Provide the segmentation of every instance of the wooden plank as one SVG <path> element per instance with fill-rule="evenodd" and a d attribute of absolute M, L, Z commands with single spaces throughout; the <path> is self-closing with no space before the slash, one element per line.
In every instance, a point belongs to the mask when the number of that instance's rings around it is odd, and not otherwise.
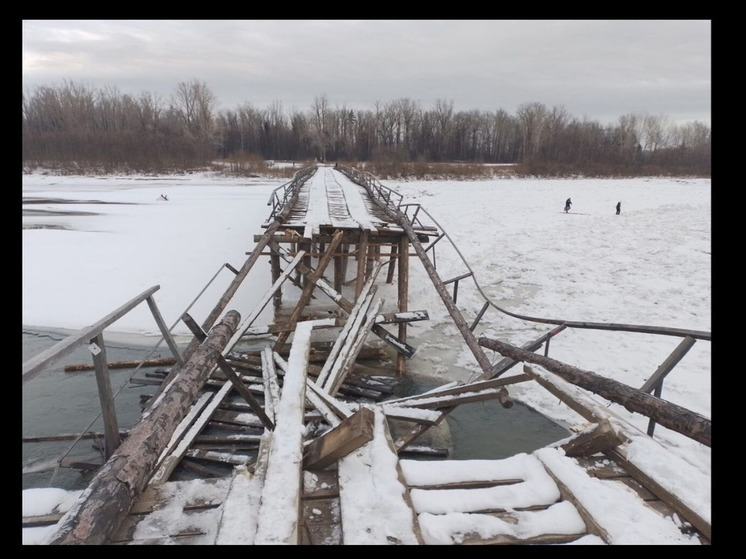
<path fill-rule="evenodd" d="M 424 320 L 429 320 L 428 312 L 420 309 L 419 311 L 384 313 L 379 314 L 375 320 L 375 324 L 396 324 L 406 322 L 412 322 Z M 286 331 L 292 331 L 291 325 L 285 323 L 276 323 L 260 326 L 256 326 L 248 328 L 244 331 L 243 336 L 257 336 L 271 334 L 276 334 Z M 338 317 L 335 322 L 331 327 L 343 327 L 346 323 L 348 319 L 344 317 Z M 170 359 L 163 359 L 161 364 L 171 364 L 176 360 Z M 81 370 L 88 365 L 77 365 L 74 367 L 81 367 Z"/>
<path fill-rule="evenodd" d="M 414 422 L 433 426 L 439 423 L 442 414 L 440 412 L 404 406 L 389 406 L 384 402 L 382 406 L 382 410 L 387 417 L 391 419 Z"/>
<path fill-rule="evenodd" d="M 347 349 L 343 348 L 341 367 L 338 373 L 331 375 L 327 383 L 329 387 L 328 391 L 332 396 L 336 395 L 346 378 L 353 368 L 356 359 L 368 333 L 371 329 L 373 325 L 375 317 L 383 304 L 383 300 L 381 299 L 374 303 L 363 318 L 363 323 L 361 327 L 357 329 L 351 346 Z"/>
<path fill-rule="evenodd" d="M 265 412 L 273 422 L 276 422 L 277 414 L 277 407 L 280 397 L 280 389 L 277 377 L 277 373 L 275 367 L 275 360 L 270 347 L 266 346 L 261 355 L 263 375 L 264 391 L 264 406 Z"/>
<path fill-rule="evenodd" d="M 303 468 L 309 470 L 322 470 L 334 462 L 354 451 L 373 438 L 374 414 L 369 408 L 362 407 L 330 431 L 317 438 L 305 447 L 303 458 Z"/>
<path fill-rule="evenodd" d="M 270 445 L 267 470 L 262 491 L 262 498 L 259 510 L 255 543 L 259 545 L 268 544 L 286 544 L 295 545 L 299 543 L 299 519 L 301 484 L 301 467 L 303 459 L 303 420 L 310 339 L 312 329 L 317 325 L 323 325 L 326 321 L 306 321 L 298 324 L 293 340 L 283 383 L 283 388 L 277 412 L 277 423 L 272 437 L 282 441 L 282 445 Z"/>
<path fill-rule="evenodd" d="M 390 545 L 394 544 L 417 545 L 424 543 L 405 480 L 389 432 L 387 422 L 382 412 L 376 407 L 373 439 L 338 462 L 338 471 L 344 540 L 344 545 Z M 359 492 L 361 486 L 377 487 L 377 491 Z M 374 519 L 379 516 L 389 518 L 388 522 L 376 523 Z"/>
<path fill-rule="evenodd" d="M 352 333 L 354 328 L 359 327 L 360 323 L 357 318 L 364 312 L 364 305 L 369 305 L 371 300 L 368 296 L 372 290 L 375 294 L 375 290 L 373 284 L 375 275 L 374 273 L 369 280 L 365 283 L 361 292 L 361 296 L 357 301 L 354 307 L 350 310 L 348 318 L 345 325 L 337 336 L 326 360 L 316 380 L 317 385 L 323 387 L 326 391 L 331 393 L 325 385 L 328 379 L 331 375 L 336 373 L 336 368 L 337 360 L 348 339 Z"/>
<path fill-rule="evenodd" d="M 313 501 L 317 499 L 324 498 L 339 497 L 339 489 L 336 469 L 328 469 L 311 472 L 304 472 L 303 483 L 303 499 Z"/>
<path fill-rule="evenodd" d="M 161 454 L 153 474 L 150 479 L 149 484 L 154 485 L 165 483 L 184 455 L 195 438 L 202 430 L 211 417 L 213 412 L 219 405 L 222 400 L 232 387 L 229 383 L 225 383 L 223 387 L 218 393 L 202 395 L 196 407 L 191 410 L 199 414 L 191 413 L 179 426 L 178 431 L 174 433 L 168 445 Z M 188 430 L 183 429 L 188 426 Z"/>
<path fill-rule="evenodd" d="M 364 324 L 366 314 L 371 304 L 377 288 L 370 281 L 365 284 L 365 289 L 352 312 L 348 321 L 349 327 L 345 327 L 336 340 L 329 357 L 322 368 L 316 382 L 324 390 L 334 396 L 333 387 L 346 364 L 348 356 L 354 345 L 357 334 Z"/>
<path fill-rule="evenodd" d="M 450 396 L 458 396 L 468 393 L 476 393 L 526 381 L 532 380 L 532 376 L 525 374 L 505 378 L 482 381 L 476 381 L 469 383 L 449 383 L 433 389 L 424 393 L 386 401 L 390 405 L 400 405 L 415 406 L 418 400 L 430 400 L 431 398 L 442 399 L 446 399 Z"/>
<path fill-rule="evenodd" d="M 339 497 L 318 499 L 304 500 L 302 506 L 302 532 L 301 545 L 342 545 L 342 528 L 340 522 L 340 514 Z"/>
<path fill-rule="evenodd" d="M 341 422 L 340 418 L 326 403 L 320 396 L 319 392 L 323 393 L 324 392 L 317 389 L 315 384 L 308 379 L 307 380 L 307 385 L 306 398 L 322 416 L 325 422 L 329 424 L 333 428 L 337 427 Z"/>
<path fill-rule="evenodd" d="M 372 332 L 382 339 L 402 355 L 409 358 L 413 356 L 415 352 L 415 348 L 390 333 L 379 324 L 375 324 L 372 328 Z M 355 305 L 340 294 L 336 291 L 326 282 L 320 278 L 315 281 L 317 287 L 328 296 L 344 310 L 349 313 Z M 310 274 L 312 270 L 302 264 L 297 267 L 304 275 Z"/>

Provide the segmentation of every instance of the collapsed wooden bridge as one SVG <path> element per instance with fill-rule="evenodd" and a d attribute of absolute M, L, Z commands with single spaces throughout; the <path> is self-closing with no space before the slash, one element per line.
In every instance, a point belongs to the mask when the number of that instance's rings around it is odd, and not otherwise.
<path fill-rule="evenodd" d="M 649 416 L 655 422 L 710 446 L 710 421 L 651 395 L 696 339 L 709 339 L 709 333 L 665 329 L 661 334 L 681 336 L 683 344 L 642 388 L 634 389 L 534 353 L 568 327 L 603 327 L 591 324 L 553 323 L 546 334 L 521 348 L 473 334 L 489 302 L 470 325 L 457 308 L 457 285 L 472 274 L 440 279 L 430 252 L 445 236 L 417 204 L 404 204 L 400 195 L 355 169 L 312 165 L 272 194 L 270 216 L 243 266 L 201 326 L 186 313 L 181 318 L 195 336 L 182 353 L 161 327 L 177 363 L 153 382 L 158 386 L 139 423 L 121 439 L 110 417 L 103 465 L 74 507 L 47 520 L 58 523 L 52 544 L 444 544 L 567 543 L 589 536 L 601 543 L 618 543 L 616 519 L 604 514 L 572 488 L 590 483 L 613 499 L 626 499 L 631 514 L 661 526 L 662 541 L 637 543 L 675 543 L 694 537 L 707 544 L 711 538 L 709 511 L 698 510 L 698 495 L 679 496 L 660 472 L 649 471 L 634 458 L 640 451 L 665 453 L 667 463 L 693 470 L 652 439 L 652 430 L 643 434 L 586 396 L 590 391 Z M 556 446 L 490 464 L 438 460 L 437 450 L 420 444 L 423 436 L 460 404 L 489 399 L 511 406 L 507 385 L 530 381 L 554 394 L 587 421 L 586 428 Z M 409 258 L 414 250 L 483 373 L 471 382 L 447 385 L 426 394 L 395 398 L 394 387 L 416 350 L 406 336 L 408 323 L 428 319 L 427 309 L 408 309 Z M 246 317 L 228 307 L 240 286 L 262 256 L 269 258 L 273 285 Z M 577 520 L 570 529 L 555 533 L 538 520 L 552 511 Z M 120 309 L 78 337 L 79 343 L 95 338 L 103 348 L 103 329 L 128 309 Z M 393 353 L 392 371 L 363 366 L 366 357 L 385 357 Z M 52 352 L 24 365 L 24 381 L 50 362 Z M 396 303 L 388 310 L 377 292 L 387 285 L 395 289 Z M 466 492 L 470 496 L 459 510 L 435 504 L 452 502 Z M 517 500 L 521 486 L 551 487 Z M 274 312 L 270 324 L 257 324 L 271 300 Z M 240 349 L 247 341 L 268 339 L 261 349 Z M 162 325 L 150 290 L 137 301 L 146 300 Z M 709 487 L 709 482 L 692 470 L 693 486 Z M 493 365 L 484 349 L 500 352 L 504 359 Z M 665 516 L 683 519 L 673 533 Z M 106 373 L 106 362 L 96 361 L 97 373 Z M 503 375 L 522 362 L 521 374 Z M 619 330 L 635 330 L 633 325 L 613 325 Z M 619 486 L 634 488 L 634 497 Z"/>

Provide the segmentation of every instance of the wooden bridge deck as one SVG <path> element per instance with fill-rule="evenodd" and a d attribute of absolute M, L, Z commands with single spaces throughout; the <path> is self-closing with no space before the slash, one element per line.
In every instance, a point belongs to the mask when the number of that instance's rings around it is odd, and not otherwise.
<path fill-rule="evenodd" d="M 437 403 L 405 400 L 392 403 L 385 376 L 358 375 L 355 371 L 370 332 L 383 336 L 380 325 L 427 318 L 427 314 L 393 316 L 383 314 L 369 266 L 357 266 L 363 278 L 349 299 L 327 284 L 301 249 L 288 254 L 284 272 L 274 267 L 273 287 L 263 300 L 264 305 L 295 272 L 312 287 L 295 282 L 297 291 L 303 291 L 289 322 L 258 327 L 244 321 L 230 338 L 235 340 L 252 332 L 291 334 L 288 351 L 267 347 L 257 355 L 231 351 L 232 343 L 203 370 L 204 380 L 151 470 L 130 492 L 133 502 L 124 502 L 125 517 L 109 522 L 105 537 L 81 520 L 111 513 L 111 503 L 96 503 L 91 495 L 60 519 L 58 544 L 71 534 L 89 544 L 84 529 L 100 544 L 306 544 L 323 545 L 380 544 L 651 543 L 689 543 L 691 534 L 709 544 L 710 515 L 700 515 L 693 504 L 668 489 L 663 474 L 645 471 L 634 460 L 636 449 L 655 443 L 546 371 L 461 387 L 445 391 Z M 418 437 L 395 439 L 390 431 L 389 418 L 407 422 L 423 432 L 461 402 L 499 397 L 499 389 L 511 382 L 536 382 L 571 400 L 575 409 L 598 424 L 566 440 L 561 449 L 552 447 L 498 461 L 415 460 L 403 457 L 405 448 Z M 276 241 L 297 242 L 282 231 L 292 229 L 310 243 L 329 242 L 333 232 L 405 237 L 407 230 L 383 211 L 362 187 L 337 170 L 322 166 L 301 185 L 296 198 L 268 239 L 276 265 L 280 260 Z M 315 287 L 341 307 L 343 318 L 299 320 Z M 624 532 L 631 522 L 659 523 L 661 538 L 649 543 Z M 315 332 L 338 327 L 336 337 L 315 365 Z M 614 513 L 584 499 L 589 487 L 615 505 Z M 316 248 L 317 267 L 350 253 Z M 669 519 L 675 514 L 683 519 L 677 529 Z M 672 455 L 665 462 L 687 467 Z M 159 399 L 169 397 L 165 381 Z M 138 436 L 131 432 L 121 449 Z M 345 275 L 333 284 L 345 286 Z M 710 483 L 692 478 L 693 485 Z M 666 453 L 659 445 L 652 451 Z"/>
<path fill-rule="evenodd" d="M 303 237 L 309 238 L 322 232 L 336 229 L 347 230 L 360 230 L 374 232 L 384 229 L 392 229 L 401 233 L 402 229 L 390 218 L 375 205 L 364 188 L 353 182 L 342 173 L 329 167 L 321 166 L 308 181 L 301 186 L 297 200 L 284 224 L 287 228 L 299 229 Z"/>

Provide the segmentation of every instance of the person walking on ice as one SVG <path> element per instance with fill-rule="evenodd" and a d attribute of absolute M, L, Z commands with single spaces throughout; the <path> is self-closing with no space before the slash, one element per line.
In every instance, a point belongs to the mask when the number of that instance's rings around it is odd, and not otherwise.
<path fill-rule="evenodd" d="M 621 211 L 621 202 L 618 202 L 616 206 L 616 215 L 619 215 Z"/>
<path fill-rule="evenodd" d="M 572 203 L 571 198 L 568 198 L 566 201 L 564 209 L 565 213 L 566 213 L 570 210 Z"/>

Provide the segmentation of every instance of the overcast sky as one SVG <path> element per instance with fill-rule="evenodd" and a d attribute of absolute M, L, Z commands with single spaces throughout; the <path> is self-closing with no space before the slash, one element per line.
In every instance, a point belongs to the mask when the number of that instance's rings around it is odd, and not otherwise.
<path fill-rule="evenodd" d="M 121 93 L 153 92 L 167 100 L 179 83 L 200 80 L 215 94 L 219 109 L 234 109 L 246 102 L 261 110 L 279 101 L 285 111 L 310 109 L 316 97 L 326 96 L 332 108 L 374 109 L 375 105 L 409 97 L 424 109 L 434 108 L 436 100 L 453 101 L 455 111 L 503 109 L 513 116 L 522 103 L 536 102 L 565 108 L 571 116 L 613 124 L 625 113 L 663 115 L 676 122 L 697 121 L 711 125 L 711 20 L 22 20 L 22 76 L 24 93 L 42 85 L 55 87 L 71 81 L 96 88 L 114 87 Z"/>

